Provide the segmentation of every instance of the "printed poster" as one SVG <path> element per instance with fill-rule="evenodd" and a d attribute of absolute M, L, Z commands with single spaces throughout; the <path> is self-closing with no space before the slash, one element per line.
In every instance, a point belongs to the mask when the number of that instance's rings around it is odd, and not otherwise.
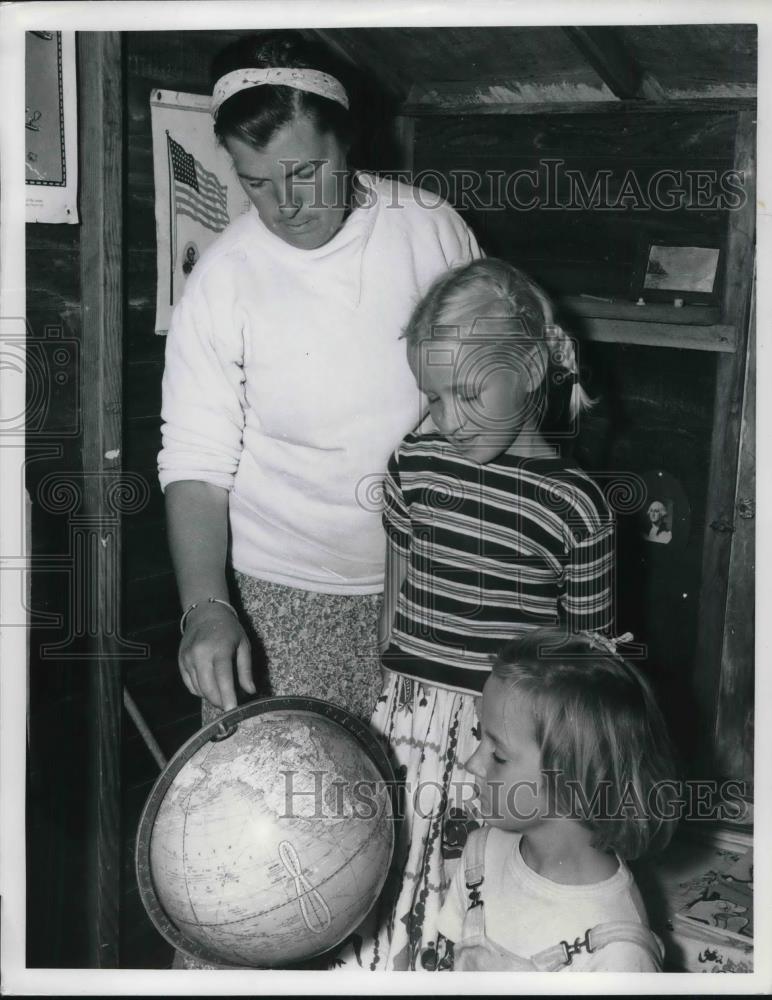
<path fill-rule="evenodd" d="M 77 101 L 75 32 L 27 31 L 25 35 L 25 186 L 27 222 L 76 224 L 79 220 L 77 206 Z"/>
<path fill-rule="evenodd" d="M 210 97 L 156 89 L 151 96 L 151 107 L 157 247 L 157 298 L 155 332 L 164 335 L 168 330 L 172 309 L 183 293 L 187 280 L 204 250 L 232 220 L 249 208 L 249 202 L 239 182 L 228 153 L 216 142 L 210 110 Z"/>

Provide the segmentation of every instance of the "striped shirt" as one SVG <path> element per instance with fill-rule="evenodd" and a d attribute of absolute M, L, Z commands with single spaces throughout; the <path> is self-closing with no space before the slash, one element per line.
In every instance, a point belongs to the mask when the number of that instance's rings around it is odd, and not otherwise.
<path fill-rule="evenodd" d="M 384 524 L 391 544 L 408 558 L 408 572 L 397 601 L 390 645 L 383 657 L 385 667 L 438 686 L 479 693 L 491 669 L 491 658 L 505 642 L 538 627 L 563 624 L 570 630 L 607 630 L 612 622 L 615 522 L 601 490 L 585 473 L 557 458 L 524 458 L 505 453 L 484 466 L 463 457 L 437 433 L 410 433 L 392 455 L 385 480 Z"/>

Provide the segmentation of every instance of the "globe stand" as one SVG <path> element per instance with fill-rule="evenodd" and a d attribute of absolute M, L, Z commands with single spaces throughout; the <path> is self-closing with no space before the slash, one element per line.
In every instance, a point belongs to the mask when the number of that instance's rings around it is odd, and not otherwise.
<path fill-rule="evenodd" d="M 200 730 L 184 744 L 171 759 L 157 780 L 144 806 L 139 822 L 135 855 L 136 878 L 141 898 L 149 917 L 158 931 L 174 948 L 195 960 L 223 968 L 245 968 L 243 964 L 224 961 L 222 956 L 184 934 L 168 916 L 159 897 L 152 877 L 150 853 L 152 833 L 159 809 L 169 789 L 183 768 L 198 750 L 210 742 L 221 742 L 233 737 L 241 723 L 256 716 L 282 711 L 314 713 L 336 724 L 353 736 L 375 765 L 389 791 L 392 818 L 399 816 L 398 791 L 390 761 L 382 745 L 367 724 L 339 706 L 322 700 L 308 697 L 283 696 L 257 700 L 223 714 Z M 326 951 L 336 947 L 332 944 Z"/>

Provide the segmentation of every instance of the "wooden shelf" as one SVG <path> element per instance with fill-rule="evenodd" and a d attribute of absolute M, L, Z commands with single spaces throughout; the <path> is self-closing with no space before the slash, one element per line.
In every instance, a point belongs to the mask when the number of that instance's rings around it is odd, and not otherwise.
<path fill-rule="evenodd" d="M 650 302 L 640 305 L 626 299 L 608 299 L 585 295 L 574 296 L 559 296 L 558 301 L 562 310 L 573 315 L 595 318 L 613 319 L 649 323 L 666 323 L 676 325 L 707 326 L 719 323 L 721 314 L 717 305 L 685 305 L 679 308 L 668 302 L 658 303 Z"/>
<path fill-rule="evenodd" d="M 574 331 L 590 341 L 617 343 L 729 353 L 734 353 L 736 349 L 735 329 L 731 325 L 719 324 L 703 326 L 680 325 L 668 323 L 648 323 L 623 320 L 584 317 L 572 322 L 571 326 Z"/>
<path fill-rule="evenodd" d="M 710 306 L 686 306 L 678 308 L 668 304 L 648 304 L 639 306 L 623 300 L 606 302 L 602 300 L 572 296 L 559 298 L 561 316 L 567 329 L 591 341 L 733 353 L 736 349 L 736 335 L 734 326 L 717 322 L 719 315 L 718 308 Z"/>

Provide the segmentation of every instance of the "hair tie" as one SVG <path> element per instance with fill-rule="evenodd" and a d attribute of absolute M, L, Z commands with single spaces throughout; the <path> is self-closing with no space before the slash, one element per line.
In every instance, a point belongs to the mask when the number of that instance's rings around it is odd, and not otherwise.
<path fill-rule="evenodd" d="M 335 77 L 317 70 L 301 68 L 268 67 L 270 68 L 248 68 L 235 70 L 224 75 L 216 83 L 213 89 L 212 101 L 210 109 L 212 116 L 216 118 L 220 107 L 228 98 L 243 90 L 264 85 L 285 86 L 311 93 L 336 101 L 348 110 L 349 102 L 345 89 Z"/>
<path fill-rule="evenodd" d="M 626 632 L 619 636 L 615 637 L 609 637 L 597 632 L 584 631 L 581 634 L 585 637 L 592 648 L 608 653 L 614 657 L 622 660 L 622 658 L 617 649 L 617 645 L 623 645 L 632 642 L 633 638 L 632 632 Z"/>

